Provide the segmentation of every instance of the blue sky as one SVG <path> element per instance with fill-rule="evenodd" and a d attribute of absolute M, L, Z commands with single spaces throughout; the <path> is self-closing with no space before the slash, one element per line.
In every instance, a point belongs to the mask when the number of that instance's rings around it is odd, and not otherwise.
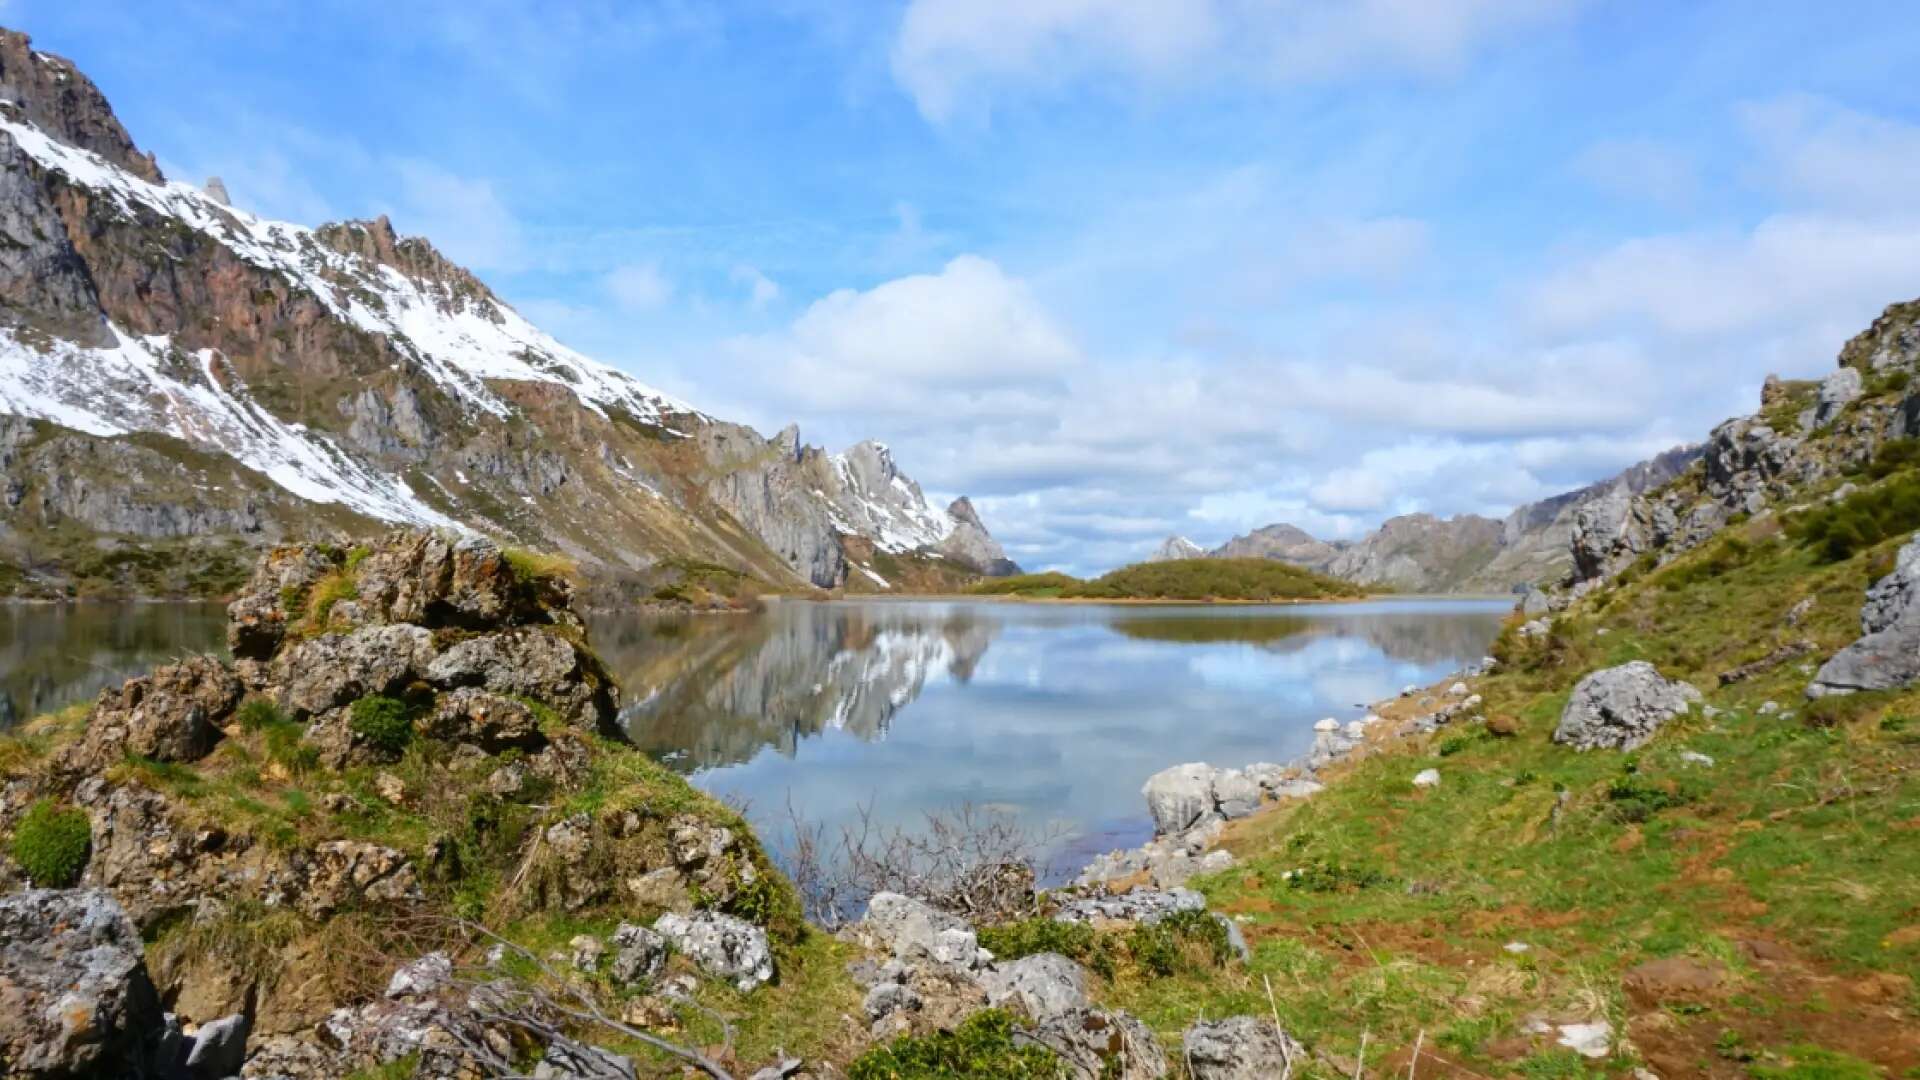
<path fill-rule="evenodd" d="M 221 175 L 240 206 L 303 223 L 383 213 L 472 266 L 522 311 L 568 342 L 717 414 L 771 429 L 796 420 L 814 443 L 883 439 L 930 492 L 971 495 L 1023 564 L 1089 570 L 1127 561 L 1172 531 L 1209 543 L 1273 520 L 1349 536 L 1396 512 L 1493 512 L 1594 479 L 1751 409 L 1764 373 L 1816 376 L 1881 307 L 1920 290 L 1920 32 L 1906 3 L 1595 0 L 908 0 L 853 2 L 143 4 L 3 0 L 0 18 L 88 70 L 171 176 Z"/>

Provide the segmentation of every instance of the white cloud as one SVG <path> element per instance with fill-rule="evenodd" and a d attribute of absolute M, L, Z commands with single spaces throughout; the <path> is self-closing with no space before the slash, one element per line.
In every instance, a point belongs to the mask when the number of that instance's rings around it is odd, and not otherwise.
<path fill-rule="evenodd" d="M 1653 139 L 1624 138 L 1600 140 L 1587 148 L 1572 163 L 1575 173 L 1602 191 L 1618 196 L 1649 201 L 1662 206 L 1677 207 L 1691 204 L 1699 194 L 1700 181 L 1696 164 L 1690 155 L 1682 149 Z"/>
<path fill-rule="evenodd" d="M 762 310 L 779 298 L 781 294 L 781 287 L 763 272 L 753 266 L 742 264 L 734 267 L 730 275 L 731 280 L 745 289 L 750 307 L 755 310 Z"/>
<path fill-rule="evenodd" d="M 788 339 L 793 364 L 803 375 L 838 380 L 898 379 L 923 386 L 988 387 L 1060 373 L 1078 363 L 1081 355 L 1063 327 L 1039 303 L 1025 283 L 1006 274 L 995 262 L 967 254 L 953 259 L 938 273 L 897 278 L 866 291 L 839 290 L 814 303 L 794 323 Z"/>
<path fill-rule="evenodd" d="M 475 270 L 515 270 L 525 262 L 525 243 L 522 227 L 496 191 L 491 181 L 460 176 L 430 162 L 412 159 L 396 162 L 403 202 L 389 210 L 401 232 L 430 237 L 437 248 L 462 265 Z"/>
<path fill-rule="evenodd" d="M 1317 0 L 911 0 L 891 50 L 894 74 L 928 119 L 941 123 L 970 112 L 984 112 L 996 96 L 1108 77 L 1149 82 L 1214 77 L 1224 73 L 1259 80 L 1318 79 L 1390 69 L 1432 73 L 1455 69 L 1484 39 L 1512 27 L 1528 25 L 1575 8 L 1579 0 L 1353 0 L 1338 4 Z"/>
<path fill-rule="evenodd" d="M 1767 157 L 1759 174 L 1765 182 L 1833 208 L 1910 211 L 1920 188 L 1920 127 L 1858 112 L 1820 98 L 1798 94 L 1749 105 L 1740 110 L 1741 121 Z"/>
<path fill-rule="evenodd" d="M 1530 310 L 1537 324 L 1552 332 L 1579 331 L 1621 323 L 1646 325 L 1674 335 L 1721 335 L 1814 320 L 1856 319 L 1911 291 L 1920 279 L 1920 220 L 1881 221 L 1817 213 L 1770 216 L 1748 232 L 1660 235 L 1628 240 L 1550 274 L 1531 291 Z"/>
<path fill-rule="evenodd" d="M 605 276 L 604 285 L 609 295 L 620 308 L 629 311 L 647 311 L 657 309 L 665 305 L 674 293 L 673 283 L 666 277 L 656 262 L 628 263 L 617 267 Z"/>

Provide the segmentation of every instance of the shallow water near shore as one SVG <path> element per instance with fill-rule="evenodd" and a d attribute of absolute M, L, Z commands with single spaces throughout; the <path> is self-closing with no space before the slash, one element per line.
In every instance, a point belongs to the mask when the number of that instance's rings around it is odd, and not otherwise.
<path fill-rule="evenodd" d="M 1052 875 L 1069 874 L 1095 853 L 1139 844 L 1151 834 L 1140 787 L 1154 771 L 1189 760 L 1228 766 L 1292 760 L 1310 749 L 1316 720 L 1363 716 L 1367 703 L 1437 679 L 1483 657 L 1511 603 L 1503 600 L 1384 600 L 1324 605 L 1144 607 L 928 601 L 779 602 L 763 614 L 735 616 L 607 616 L 592 620 L 592 638 L 623 689 L 622 723 L 635 742 L 716 795 L 742 804 L 769 844 L 780 845 L 793 812 L 834 832 L 869 810 L 876 824 L 912 824 L 963 804 L 1009 814 L 1056 839 Z"/>

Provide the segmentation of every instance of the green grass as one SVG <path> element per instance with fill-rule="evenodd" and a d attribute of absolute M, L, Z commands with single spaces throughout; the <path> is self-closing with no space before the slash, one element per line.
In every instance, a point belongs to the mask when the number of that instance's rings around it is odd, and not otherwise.
<path fill-rule="evenodd" d="M 1795 537 L 1811 545 L 1828 561 L 1840 561 L 1891 538 L 1908 534 L 1920 527 L 1920 473 L 1908 471 L 1853 493 L 1841 501 L 1824 505 L 1795 516 L 1790 526 Z"/>
<path fill-rule="evenodd" d="M 974 1014 L 951 1031 L 941 1031 L 922 1037 L 902 1037 L 890 1045 L 867 1052 L 852 1063 L 847 1070 L 848 1080 L 1053 1080 L 1067 1076 L 1063 1063 L 1039 1047 L 1014 1045 L 1012 1018 L 1002 1011 L 989 1009 Z"/>
<path fill-rule="evenodd" d="M 350 708 L 349 725 L 354 734 L 379 751 L 393 755 L 403 752 L 412 739 L 414 733 L 410 707 L 405 701 L 380 695 L 371 695 L 355 701 Z"/>
<path fill-rule="evenodd" d="M 65 888 L 77 882 L 90 856 L 91 828 L 87 815 L 79 809 L 63 807 L 53 800 L 44 798 L 31 805 L 16 826 L 9 847 L 10 855 L 36 886 L 44 888 Z"/>
<path fill-rule="evenodd" d="M 977 595 L 1017 596 L 1035 598 L 1057 598 L 1083 585 L 1081 579 L 1055 571 L 1025 574 L 984 580 L 970 587 L 966 592 Z"/>

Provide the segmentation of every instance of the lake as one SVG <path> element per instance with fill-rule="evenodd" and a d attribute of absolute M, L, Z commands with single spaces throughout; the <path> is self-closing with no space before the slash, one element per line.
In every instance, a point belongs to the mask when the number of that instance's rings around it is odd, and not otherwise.
<path fill-rule="evenodd" d="M 1151 832 L 1140 788 L 1147 777 L 1169 765 L 1198 760 L 1226 766 L 1293 759 L 1310 749 L 1317 719 L 1359 717 L 1368 703 L 1438 679 L 1485 656 L 1511 601 L 1389 600 L 1364 603 L 1284 606 L 1127 606 L 928 601 L 778 602 L 759 615 L 595 619 L 592 638 L 624 690 L 622 723 L 633 740 L 714 794 L 739 802 L 771 841 L 785 831 L 790 807 L 831 830 L 853 821 L 863 806 L 881 823 L 910 823 L 963 804 L 1012 814 L 1029 827 L 1066 838 L 1054 857 L 1060 868 L 1075 868 L 1092 854 L 1145 841 Z"/>
<path fill-rule="evenodd" d="M 833 830 L 867 807 L 880 823 L 908 823 L 963 804 L 1012 814 L 1026 825 L 1068 838 L 1056 859 L 1071 867 L 1092 853 L 1140 843 L 1151 832 L 1139 788 L 1151 773 L 1186 760 L 1232 765 L 1293 759 L 1311 747 L 1313 722 L 1328 716 L 1346 720 L 1408 684 L 1427 684 L 1483 656 L 1511 603 L 1505 601 L 1389 600 L 1350 604 L 1279 606 L 1131 606 L 914 601 L 778 602 L 754 615 L 601 615 L 591 620 L 592 639 L 623 689 L 622 722 L 632 740 L 709 791 L 740 804 L 773 842 L 789 822 L 788 807 Z M 224 649 L 224 609 L 218 605 L 144 604 L 0 607 L 0 727 L 95 696 L 100 689 L 181 655 Z"/>

